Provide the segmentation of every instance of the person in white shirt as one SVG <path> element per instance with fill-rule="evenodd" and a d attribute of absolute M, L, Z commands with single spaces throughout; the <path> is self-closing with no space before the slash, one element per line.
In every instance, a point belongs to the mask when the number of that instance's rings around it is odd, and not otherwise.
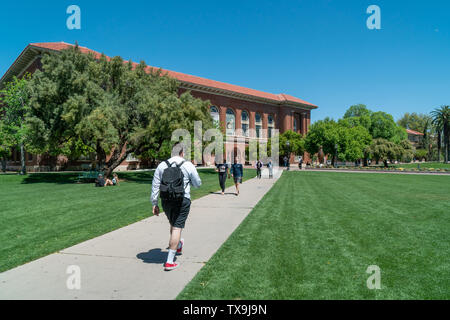
<path fill-rule="evenodd" d="M 168 201 L 162 200 L 162 206 L 170 224 L 170 232 L 169 251 L 167 261 L 164 266 L 165 270 L 169 271 L 176 268 L 180 265 L 174 262 L 174 258 L 176 254 L 181 254 L 185 239 L 181 239 L 181 233 L 185 226 L 185 223 L 189 214 L 191 202 L 190 197 L 190 186 L 197 187 L 201 187 L 201 180 L 195 167 L 190 161 L 185 161 L 184 156 L 184 147 L 182 143 L 175 144 L 174 150 L 180 150 L 178 155 L 167 160 L 172 167 L 177 166 L 181 169 L 184 177 L 184 196 L 182 200 L 178 201 Z M 164 170 L 168 168 L 167 162 L 162 162 L 157 168 L 154 174 L 152 185 L 151 201 L 153 206 L 153 214 L 159 217 L 160 211 L 158 203 L 161 182 Z"/>

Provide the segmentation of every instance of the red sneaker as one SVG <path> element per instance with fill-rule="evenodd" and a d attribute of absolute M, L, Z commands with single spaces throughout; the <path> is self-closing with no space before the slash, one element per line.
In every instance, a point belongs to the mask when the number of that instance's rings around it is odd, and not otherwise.
<path fill-rule="evenodd" d="M 175 269 L 179 267 L 179 264 L 176 263 L 170 264 L 166 262 L 164 265 L 164 270 L 166 271 L 170 271 Z"/>
<path fill-rule="evenodd" d="M 177 250 L 176 254 L 179 255 L 183 254 L 182 253 L 182 251 L 184 244 L 184 239 L 181 239 L 180 242 L 181 243 L 181 247 L 178 249 Z"/>

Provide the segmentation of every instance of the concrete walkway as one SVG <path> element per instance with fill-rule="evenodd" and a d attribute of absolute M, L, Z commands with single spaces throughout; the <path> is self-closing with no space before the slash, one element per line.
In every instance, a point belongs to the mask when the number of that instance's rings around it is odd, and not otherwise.
<path fill-rule="evenodd" d="M 253 179 L 246 182 L 241 186 L 241 194 L 235 197 L 233 187 L 226 190 L 227 195 L 212 194 L 193 201 L 190 213 L 183 236 L 185 243 L 184 254 L 176 259 L 180 264 L 179 268 L 170 272 L 163 271 L 163 264 L 166 260 L 169 231 L 169 225 L 164 213 L 157 217 L 152 217 L 112 232 L 18 267 L 0 274 L 0 299 L 170 299 L 174 299 L 227 239 L 274 184 L 276 179 L 267 179 L 266 172 L 261 180 Z M 76 274 L 70 266 L 79 267 L 80 289 L 68 289 L 67 281 L 73 279 Z"/>

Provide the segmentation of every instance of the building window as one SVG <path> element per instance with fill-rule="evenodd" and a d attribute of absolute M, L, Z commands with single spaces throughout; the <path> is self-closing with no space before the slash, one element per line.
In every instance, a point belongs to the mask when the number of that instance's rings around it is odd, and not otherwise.
<path fill-rule="evenodd" d="M 226 114 L 226 135 L 234 135 L 235 133 L 235 115 L 232 109 L 227 109 Z"/>
<path fill-rule="evenodd" d="M 269 139 L 272 138 L 272 131 L 274 128 L 274 122 L 273 117 L 274 116 L 270 115 L 268 117 L 268 137 Z"/>
<path fill-rule="evenodd" d="M 261 137 L 262 122 L 262 118 L 260 114 L 258 113 L 256 113 L 255 116 L 255 121 L 256 137 L 259 138 Z"/>
<path fill-rule="evenodd" d="M 294 130 L 292 131 L 297 132 L 297 120 L 294 116 L 294 129 L 293 127 Z"/>
<path fill-rule="evenodd" d="M 210 114 L 213 120 L 213 123 L 218 126 L 220 122 L 220 120 L 219 111 L 217 107 L 213 106 L 211 106 L 210 109 Z"/>
<path fill-rule="evenodd" d="M 248 137 L 249 135 L 249 117 L 248 112 L 244 110 L 243 112 L 242 110 L 241 120 L 242 132 L 245 137 Z"/>

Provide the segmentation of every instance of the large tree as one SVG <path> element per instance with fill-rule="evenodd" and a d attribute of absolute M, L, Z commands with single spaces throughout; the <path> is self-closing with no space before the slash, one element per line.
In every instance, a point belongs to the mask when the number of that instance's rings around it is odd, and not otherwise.
<path fill-rule="evenodd" d="M 4 119 L 0 119 L 0 157 L 2 169 L 3 172 L 6 172 L 6 164 L 7 158 L 9 158 L 11 154 L 11 151 L 14 146 L 14 138 L 9 129 L 9 128 L 10 127 L 5 124 Z"/>
<path fill-rule="evenodd" d="M 426 114 L 419 114 L 414 112 L 412 113 L 405 113 L 397 122 L 397 124 L 406 129 L 408 129 L 424 133 L 425 129 L 427 128 L 427 124 L 430 120 L 430 116 Z"/>
<path fill-rule="evenodd" d="M 324 120 L 315 122 L 311 127 L 305 139 L 305 144 L 306 150 L 312 154 L 317 153 L 322 146 L 324 153 L 332 156 L 332 164 L 334 165 L 337 160 L 336 155 L 342 160 L 355 161 L 364 157 L 364 151 L 365 149 L 371 141 L 371 137 L 367 129 L 360 125 L 353 126 L 347 119 L 337 122 L 328 118 Z"/>
<path fill-rule="evenodd" d="M 302 135 L 298 133 L 291 130 L 288 130 L 279 135 L 279 151 L 280 155 L 288 155 L 292 153 L 295 155 L 303 155 L 305 151 L 305 145 L 304 140 Z"/>
<path fill-rule="evenodd" d="M 344 119 L 352 126 L 356 126 L 360 125 L 364 127 L 368 130 L 370 130 L 371 124 L 371 116 L 373 112 L 367 108 L 367 106 L 363 104 L 357 104 L 359 105 L 354 105 L 350 106 L 348 110 L 345 113 L 343 119 Z"/>
<path fill-rule="evenodd" d="M 76 46 L 58 53 L 44 56 L 42 70 L 35 73 L 31 82 L 32 94 L 31 115 L 27 121 L 34 134 L 34 144 L 43 152 L 48 152 L 54 155 L 63 154 L 70 156 L 75 153 L 95 151 L 98 167 L 108 175 L 131 154 L 148 158 L 168 155 L 169 150 L 168 146 L 173 130 L 183 128 L 192 132 L 195 121 L 202 121 L 205 129 L 213 126 L 209 111 L 209 103 L 195 98 L 188 92 L 178 96 L 178 82 L 157 70 L 150 68 L 144 63 L 136 64 L 125 62 L 119 56 L 109 59 L 104 56 L 97 60 L 93 55 L 83 54 Z"/>
<path fill-rule="evenodd" d="M 385 167 L 388 167 L 388 160 L 392 162 L 393 160 L 397 160 L 402 158 L 404 154 L 403 148 L 399 145 L 391 141 L 382 138 L 378 138 L 373 140 L 372 145 L 368 146 L 366 151 L 370 154 L 377 163 L 381 160 L 383 161 Z"/>
<path fill-rule="evenodd" d="M 25 75 L 22 79 L 14 77 L 13 80 L 6 84 L 4 89 L 0 91 L 0 110 L 2 125 L 2 135 L 5 136 L 5 143 L 0 143 L 6 145 L 5 147 L 17 146 L 20 148 L 21 162 L 21 174 L 26 174 L 25 153 L 25 146 L 27 138 L 27 127 L 25 124 L 25 119 L 30 111 L 29 100 L 30 93 L 28 83 L 29 75 Z"/>
<path fill-rule="evenodd" d="M 440 141 L 442 136 L 444 141 L 444 147 L 445 151 L 444 156 L 444 161 L 447 163 L 450 159 L 450 106 L 442 106 L 441 108 L 437 108 L 431 112 L 432 119 L 433 117 L 432 123 L 435 127 L 438 133 L 438 154 L 440 155 L 441 150 L 440 149 L 441 145 Z"/>

